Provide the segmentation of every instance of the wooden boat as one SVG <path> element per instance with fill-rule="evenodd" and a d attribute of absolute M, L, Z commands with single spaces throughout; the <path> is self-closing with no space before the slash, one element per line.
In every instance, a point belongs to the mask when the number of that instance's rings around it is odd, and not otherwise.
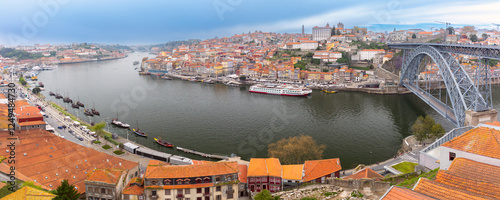
<path fill-rule="evenodd" d="M 84 107 L 84 104 L 79 101 L 76 101 L 76 104 L 80 107 Z"/>
<path fill-rule="evenodd" d="M 49 96 L 54 96 L 56 95 L 52 92 L 49 92 Z"/>
<path fill-rule="evenodd" d="M 160 138 L 161 139 L 154 138 L 155 141 L 159 144 L 165 147 L 170 147 L 170 148 L 174 146 L 174 145 L 168 142 L 163 140 Z"/>
<path fill-rule="evenodd" d="M 322 90 L 322 92 L 330 94 L 332 94 L 336 93 L 336 91 L 330 90 Z"/>
<path fill-rule="evenodd" d="M 83 111 L 85 115 L 89 116 L 93 116 L 93 113 L 88 110 L 85 110 Z"/>
<path fill-rule="evenodd" d="M 73 102 L 69 97 L 65 97 L 63 100 L 63 102 L 68 103 L 72 103 Z"/>
<path fill-rule="evenodd" d="M 78 104 L 73 103 L 72 106 L 73 108 L 77 108 L 77 109 L 81 106 L 76 105 Z"/>
<path fill-rule="evenodd" d="M 92 107 L 91 112 L 95 115 L 100 115 L 100 114 L 95 108 L 95 104 L 93 104 L 93 109 Z"/>
<path fill-rule="evenodd" d="M 138 129 L 136 130 L 137 129 L 132 129 L 135 134 L 142 137 L 147 137 L 147 134 L 143 132 Z"/>
<path fill-rule="evenodd" d="M 58 94 L 55 94 L 55 98 L 58 99 L 62 99 L 63 98 L 62 95 Z"/>

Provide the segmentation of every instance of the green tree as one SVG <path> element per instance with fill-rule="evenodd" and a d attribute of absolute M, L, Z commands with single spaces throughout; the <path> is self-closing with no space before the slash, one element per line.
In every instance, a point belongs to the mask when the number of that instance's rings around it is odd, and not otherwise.
<path fill-rule="evenodd" d="M 433 138 L 433 139 L 441 137 L 445 131 L 441 124 L 436 123 L 432 117 L 428 115 L 424 117 L 421 116 L 417 118 L 416 122 L 412 125 L 411 129 L 413 133 L 417 140 L 421 142 L 426 139 Z"/>
<path fill-rule="evenodd" d="M 304 56 L 307 58 L 312 58 L 314 54 L 311 52 L 308 53 Z"/>
<path fill-rule="evenodd" d="M 50 56 L 56 56 L 56 51 L 50 51 Z"/>
<path fill-rule="evenodd" d="M 284 164 L 301 164 L 308 160 L 312 160 L 321 159 L 324 151 L 327 147 L 324 145 L 318 145 L 312 137 L 301 134 L 300 136 L 291 137 L 282 139 L 274 143 L 269 144 L 268 149 L 268 156 L 271 157 L 277 158 Z"/>
<path fill-rule="evenodd" d="M 91 127 L 89 129 L 96 132 L 97 134 L 102 135 L 103 133 L 104 127 L 105 129 L 106 123 L 104 121 L 100 121 L 102 122 L 98 123 Z"/>
<path fill-rule="evenodd" d="M 412 39 L 416 39 L 416 34 L 413 34 L 412 37 Z"/>
<path fill-rule="evenodd" d="M 22 76 L 19 78 L 19 82 L 24 86 L 28 84 L 27 83 L 23 77 Z"/>
<path fill-rule="evenodd" d="M 448 31 L 448 34 L 453 35 L 455 32 L 454 28 L 450 26 L 450 28 L 449 26 L 446 30 Z"/>
<path fill-rule="evenodd" d="M 478 37 L 474 34 L 470 35 L 470 40 L 473 42 L 477 42 L 478 41 Z"/>
<path fill-rule="evenodd" d="M 489 37 L 489 35 L 485 33 L 482 34 L 482 39 L 485 40 Z"/>
<path fill-rule="evenodd" d="M 333 26 L 331 32 L 331 36 L 336 35 L 336 31 L 335 33 L 336 29 L 335 31 L 335 26 Z"/>
<path fill-rule="evenodd" d="M 35 94 L 39 94 L 41 90 L 39 87 L 36 87 L 32 89 L 32 93 Z"/>
<path fill-rule="evenodd" d="M 337 58 L 337 63 L 348 63 L 348 60 L 345 58 L 339 58 L 338 60 Z"/>
<path fill-rule="evenodd" d="M 312 64 L 319 65 L 321 62 L 321 60 L 319 59 L 312 59 L 311 62 Z"/>
<path fill-rule="evenodd" d="M 328 72 L 330 70 L 326 69 L 323 69 L 322 72 Z"/>
<path fill-rule="evenodd" d="M 274 200 L 274 198 L 272 197 L 270 192 L 266 189 L 263 190 L 257 194 L 254 198 L 256 200 Z"/>
<path fill-rule="evenodd" d="M 57 195 L 54 199 L 55 200 L 76 200 L 80 197 L 80 193 L 76 190 L 74 186 L 69 184 L 68 181 L 69 180 L 63 180 L 61 185 L 54 191 L 54 194 Z"/>

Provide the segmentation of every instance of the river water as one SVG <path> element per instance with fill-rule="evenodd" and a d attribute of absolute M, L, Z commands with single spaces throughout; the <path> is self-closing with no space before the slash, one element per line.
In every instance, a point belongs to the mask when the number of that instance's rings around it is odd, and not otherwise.
<path fill-rule="evenodd" d="M 209 85 L 179 80 L 165 80 L 152 76 L 140 76 L 132 63 L 150 55 L 136 52 L 123 59 L 95 62 L 61 65 L 55 70 L 41 72 L 38 76 L 40 81 L 44 83 L 46 90 L 42 92 L 48 99 L 67 107 L 70 112 L 85 120 L 98 122 L 118 117 L 120 121 L 128 123 L 133 127 L 138 127 L 150 136 L 146 138 L 135 136 L 133 132 L 111 126 L 106 127 L 112 132 L 146 146 L 169 153 L 182 155 L 195 159 L 204 159 L 197 156 L 187 155 L 178 151 L 161 147 L 154 142 L 153 137 L 161 136 L 174 145 L 207 153 L 213 153 L 225 155 L 236 154 L 244 159 L 267 156 L 267 145 L 280 139 L 303 134 L 312 136 L 317 142 L 327 146 L 323 158 L 340 158 L 343 168 L 350 168 L 360 163 L 367 164 L 385 160 L 395 155 L 405 137 L 410 135 L 410 127 L 419 115 L 430 115 L 448 131 L 454 126 L 414 95 L 377 95 L 349 92 L 341 92 L 334 94 L 327 94 L 316 91 L 309 97 L 302 98 L 249 93 L 247 87 L 230 87 L 220 84 Z M 48 95 L 49 91 L 56 92 L 84 103 L 87 108 L 95 107 L 102 115 L 97 117 L 85 117 L 83 112 Z M 494 95 L 494 106 L 498 111 L 500 95 Z"/>

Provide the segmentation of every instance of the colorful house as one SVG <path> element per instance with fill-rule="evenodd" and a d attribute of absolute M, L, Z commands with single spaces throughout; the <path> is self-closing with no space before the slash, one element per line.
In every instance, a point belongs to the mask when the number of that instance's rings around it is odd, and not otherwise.
<path fill-rule="evenodd" d="M 283 170 L 281 165 L 279 159 L 275 158 L 251 158 L 249 166 L 247 175 L 248 187 L 251 192 L 259 192 L 265 189 L 271 192 L 277 192 L 282 190 L 282 180 Z"/>

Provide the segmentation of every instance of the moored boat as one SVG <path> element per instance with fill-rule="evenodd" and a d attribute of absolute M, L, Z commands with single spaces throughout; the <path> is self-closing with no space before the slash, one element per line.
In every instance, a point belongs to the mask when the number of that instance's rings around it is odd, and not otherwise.
<path fill-rule="evenodd" d="M 93 116 L 93 113 L 88 110 L 85 110 L 83 111 L 85 115 L 89 116 Z"/>
<path fill-rule="evenodd" d="M 76 104 L 80 107 L 84 107 L 84 104 L 79 101 L 76 101 Z"/>
<path fill-rule="evenodd" d="M 65 97 L 64 99 L 63 97 L 63 102 L 68 103 L 72 103 L 73 102 L 69 97 Z"/>
<path fill-rule="evenodd" d="M 96 110 L 93 108 L 92 107 L 91 112 L 95 115 L 100 115 L 100 113 Z"/>
<path fill-rule="evenodd" d="M 330 94 L 332 94 L 336 93 L 336 91 L 330 90 L 322 90 L 322 92 Z"/>
<path fill-rule="evenodd" d="M 249 92 L 265 94 L 281 95 L 286 96 L 306 96 L 311 94 L 312 90 L 308 88 L 300 86 L 291 85 L 287 85 L 281 84 L 283 85 L 273 84 L 255 84 L 257 85 L 252 85 L 249 90 Z"/>
<path fill-rule="evenodd" d="M 55 94 L 55 98 L 58 99 L 62 99 L 63 97 L 63 96 L 59 94 Z"/>
<path fill-rule="evenodd" d="M 160 138 L 161 139 L 154 138 L 155 141 L 159 144 L 165 147 L 173 147 L 174 145 L 169 142 L 165 141 Z"/>
<path fill-rule="evenodd" d="M 131 125 L 118 121 L 117 119 L 113 119 L 112 122 L 112 124 L 122 128 L 129 128 L 130 126 Z"/>
<path fill-rule="evenodd" d="M 136 130 L 137 129 L 132 129 L 135 134 L 139 136 L 146 137 L 147 137 L 147 134 L 143 132 L 138 129 Z"/>
<path fill-rule="evenodd" d="M 56 95 L 52 92 L 49 92 L 49 96 L 54 96 Z"/>
<path fill-rule="evenodd" d="M 78 110 L 79 106 L 77 104 L 73 103 L 72 106 L 73 108 L 77 108 Z"/>

